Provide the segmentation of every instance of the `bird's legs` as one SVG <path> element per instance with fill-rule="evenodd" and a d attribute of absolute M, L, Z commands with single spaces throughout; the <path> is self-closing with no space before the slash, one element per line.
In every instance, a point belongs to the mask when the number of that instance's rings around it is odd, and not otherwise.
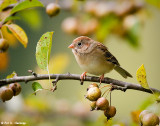
<path fill-rule="evenodd" d="M 80 77 L 81 81 L 82 83 L 84 79 L 85 79 L 86 75 L 86 73 L 88 72 L 83 72 L 85 73 L 82 73 Z"/>
<path fill-rule="evenodd" d="M 100 85 L 98 86 L 100 86 L 102 81 L 104 78 L 104 74 L 103 74 L 99 77 L 100 81 Z"/>

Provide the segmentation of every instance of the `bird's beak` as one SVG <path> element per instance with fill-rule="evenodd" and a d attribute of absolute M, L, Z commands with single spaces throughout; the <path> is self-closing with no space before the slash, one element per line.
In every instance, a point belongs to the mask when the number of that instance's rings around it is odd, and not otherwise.
<path fill-rule="evenodd" d="M 67 47 L 69 48 L 74 48 L 74 45 L 72 44 Z"/>

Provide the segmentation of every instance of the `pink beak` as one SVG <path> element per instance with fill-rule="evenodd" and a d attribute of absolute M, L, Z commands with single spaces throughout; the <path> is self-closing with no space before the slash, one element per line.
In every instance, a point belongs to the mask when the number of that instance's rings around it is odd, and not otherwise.
<path fill-rule="evenodd" d="M 72 44 L 67 47 L 69 48 L 74 48 L 74 45 Z"/>

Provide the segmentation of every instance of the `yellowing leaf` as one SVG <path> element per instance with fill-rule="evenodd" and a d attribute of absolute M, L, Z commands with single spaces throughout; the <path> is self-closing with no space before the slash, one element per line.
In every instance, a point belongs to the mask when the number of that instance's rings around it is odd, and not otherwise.
<path fill-rule="evenodd" d="M 135 123 L 139 124 L 139 115 L 141 112 L 141 110 L 135 110 L 137 111 L 132 111 L 131 114 L 132 119 Z"/>
<path fill-rule="evenodd" d="M 26 48 L 28 43 L 28 39 L 26 34 L 24 30 L 19 26 L 15 24 L 14 24 L 7 25 L 8 28 L 13 34 L 24 46 Z"/>
<path fill-rule="evenodd" d="M 17 76 L 17 74 L 14 70 L 14 72 L 6 77 L 6 79 L 12 78 Z"/>
<path fill-rule="evenodd" d="M 15 47 L 17 44 L 18 43 L 16 37 L 10 32 L 9 31 L 7 26 L 5 25 L 3 25 L 1 29 L 3 36 L 8 42 L 10 46 Z"/>
<path fill-rule="evenodd" d="M 41 99 L 43 98 L 36 97 L 33 95 L 31 96 L 26 98 L 25 101 L 25 105 L 32 111 L 33 110 L 37 110 L 41 112 L 44 111 L 45 112 L 49 109 L 49 105 L 45 100 L 45 102 Z"/>
<path fill-rule="evenodd" d="M 6 7 L 11 4 L 17 3 L 17 0 L 1 0 L 0 3 L 0 11 L 1 11 Z"/>
<path fill-rule="evenodd" d="M 39 41 L 38 42 L 36 48 L 36 57 L 37 63 L 40 68 L 44 70 L 47 70 L 48 72 L 48 67 L 50 56 L 51 49 L 52 43 L 52 38 L 53 32 L 48 32 L 44 34 L 43 34 Z"/>
<path fill-rule="evenodd" d="M 147 82 L 146 75 L 146 73 L 143 63 L 138 69 L 136 73 L 137 80 L 143 88 L 150 89 Z"/>
<path fill-rule="evenodd" d="M 10 9 L 0 12 L 0 21 L 2 21 L 3 19 L 3 21 L 8 17 L 10 16 L 11 9 Z"/>

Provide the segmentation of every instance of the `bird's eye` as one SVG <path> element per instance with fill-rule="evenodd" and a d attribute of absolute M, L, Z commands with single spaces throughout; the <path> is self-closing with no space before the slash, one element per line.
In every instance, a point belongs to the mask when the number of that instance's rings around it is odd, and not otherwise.
<path fill-rule="evenodd" d="M 80 42 L 79 41 L 78 46 L 81 46 L 83 44 Z"/>

